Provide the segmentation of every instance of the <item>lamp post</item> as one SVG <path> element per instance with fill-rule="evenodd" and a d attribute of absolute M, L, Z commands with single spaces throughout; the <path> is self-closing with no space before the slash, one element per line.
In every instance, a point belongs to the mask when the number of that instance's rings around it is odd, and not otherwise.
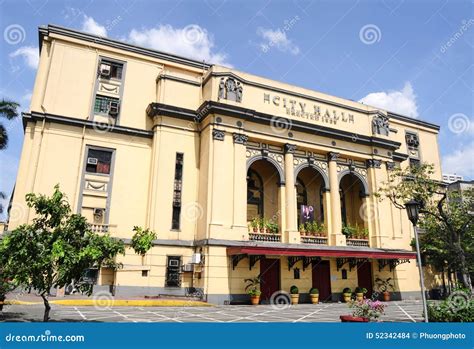
<path fill-rule="evenodd" d="M 413 225 L 416 245 L 417 259 L 419 271 L 420 283 L 422 298 L 423 307 L 424 313 L 424 322 L 428 322 L 428 316 L 426 298 L 425 294 L 424 279 L 422 264 L 421 258 L 419 241 L 418 234 L 416 227 L 419 217 L 419 203 L 414 200 L 409 200 L 405 205 L 407 213 L 409 219 Z"/>

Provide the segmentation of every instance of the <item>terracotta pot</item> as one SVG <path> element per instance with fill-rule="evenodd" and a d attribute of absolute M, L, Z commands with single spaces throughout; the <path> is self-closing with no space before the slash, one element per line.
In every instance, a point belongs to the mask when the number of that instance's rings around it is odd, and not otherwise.
<path fill-rule="evenodd" d="M 383 292 L 383 297 L 384 301 L 388 302 L 389 300 L 390 302 L 391 298 L 390 292 L 386 291 L 387 292 Z"/>
<path fill-rule="evenodd" d="M 319 302 L 319 294 L 310 294 L 311 302 L 313 304 L 318 304 Z"/>
<path fill-rule="evenodd" d="M 259 305 L 260 297 L 261 296 L 251 296 L 250 298 L 252 306 L 253 305 Z"/>
<path fill-rule="evenodd" d="M 351 301 L 351 293 L 344 293 L 343 296 L 344 302 L 348 303 L 349 302 Z"/>
<path fill-rule="evenodd" d="M 356 293 L 356 300 L 359 301 L 363 301 L 363 293 Z"/>
<path fill-rule="evenodd" d="M 260 231 L 260 233 L 264 233 L 265 231 L 265 229 L 261 228 Z"/>
<path fill-rule="evenodd" d="M 292 294 L 290 295 L 291 297 L 291 304 L 294 305 L 298 304 L 299 302 L 299 294 Z"/>
<path fill-rule="evenodd" d="M 369 320 L 368 318 L 360 317 L 354 317 L 350 315 L 341 315 L 340 318 L 341 322 L 369 322 Z"/>

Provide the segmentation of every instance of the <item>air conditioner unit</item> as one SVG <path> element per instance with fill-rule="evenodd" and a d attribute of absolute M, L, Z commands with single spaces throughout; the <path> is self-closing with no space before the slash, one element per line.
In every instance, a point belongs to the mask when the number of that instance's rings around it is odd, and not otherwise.
<path fill-rule="evenodd" d="M 192 272 L 194 268 L 193 264 L 184 264 L 182 267 L 182 271 L 185 272 Z"/>
<path fill-rule="evenodd" d="M 93 214 L 95 218 L 101 218 L 103 216 L 104 210 L 103 208 L 94 208 L 93 210 Z"/>
<path fill-rule="evenodd" d="M 189 263 L 193 264 L 197 264 L 201 263 L 201 253 L 194 253 L 191 258 L 191 262 Z"/>
<path fill-rule="evenodd" d="M 119 102 L 117 101 L 110 101 L 109 104 L 109 115 L 113 117 L 116 117 L 119 113 Z"/>
<path fill-rule="evenodd" d="M 108 64 L 102 63 L 101 65 L 100 63 L 99 73 L 100 71 L 100 76 L 104 78 L 109 78 L 111 74 L 111 66 Z"/>
<path fill-rule="evenodd" d="M 87 164 L 96 165 L 98 164 L 98 159 L 96 158 L 89 157 L 87 160 Z"/>

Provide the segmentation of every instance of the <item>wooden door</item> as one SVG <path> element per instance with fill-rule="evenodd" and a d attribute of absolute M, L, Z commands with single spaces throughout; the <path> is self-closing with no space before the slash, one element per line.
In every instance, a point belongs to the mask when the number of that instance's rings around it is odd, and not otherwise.
<path fill-rule="evenodd" d="M 266 301 L 270 300 L 272 294 L 280 290 L 280 259 L 270 259 L 262 258 L 260 261 L 260 273 L 261 283 L 260 287 L 261 291 L 261 299 Z"/>
<path fill-rule="evenodd" d="M 364 288 L 366 288 L 368 292 L 365 296 L 369 299 L 371 297 L 373 292 L 372 275 L 372 263 L 370 262 L 363 262 L 363 263 L 357 265 L 358 281 L 358 286 Z"/>
<path fill-rule="evenodd" d="M 312 269 L 312 287 L 319 289 L 319 297 L 320 301 L 331 301 L 331 290 L 330 269 L 330 265 L 329 261 L 320 261 L 314 263 Z"/>

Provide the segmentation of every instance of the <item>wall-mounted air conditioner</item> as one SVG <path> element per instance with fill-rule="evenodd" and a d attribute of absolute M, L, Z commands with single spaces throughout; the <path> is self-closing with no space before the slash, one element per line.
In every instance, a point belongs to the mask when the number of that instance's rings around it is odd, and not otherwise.
<path fill-rule="evenodd" d="M 119 113 L 119 102 L 117 101 L 110 101 L 109 104 L 109 115 L 113 117 L 116 117 Z"/>
<path fill-rule="evenodd" d="M 193 264 L 197 264 L 201 263 L 201 253 L 194 253 L 191 258 L 191 262 L 189 263 Z"/>
<path fill-rule="evenodd" d="M 111 67 L 109 64 L 103 63 L 101 64 L 100 65 L 99 72 L 101 77 L 104 78 L 109 78 L 111 74 Z"/>
<path fill-rule="evenodd" d="M 194 268 L 194 265 L 192 264 L 186 264 L 182 265 L 182 271 L 185 272 L 192 272 Z"/>
<path fill-rule="evenodd" d="M 96 158 L 89 157 L 87 160 L 87 164 L 96 165 L 98 164 L 98 159 Z"/>

